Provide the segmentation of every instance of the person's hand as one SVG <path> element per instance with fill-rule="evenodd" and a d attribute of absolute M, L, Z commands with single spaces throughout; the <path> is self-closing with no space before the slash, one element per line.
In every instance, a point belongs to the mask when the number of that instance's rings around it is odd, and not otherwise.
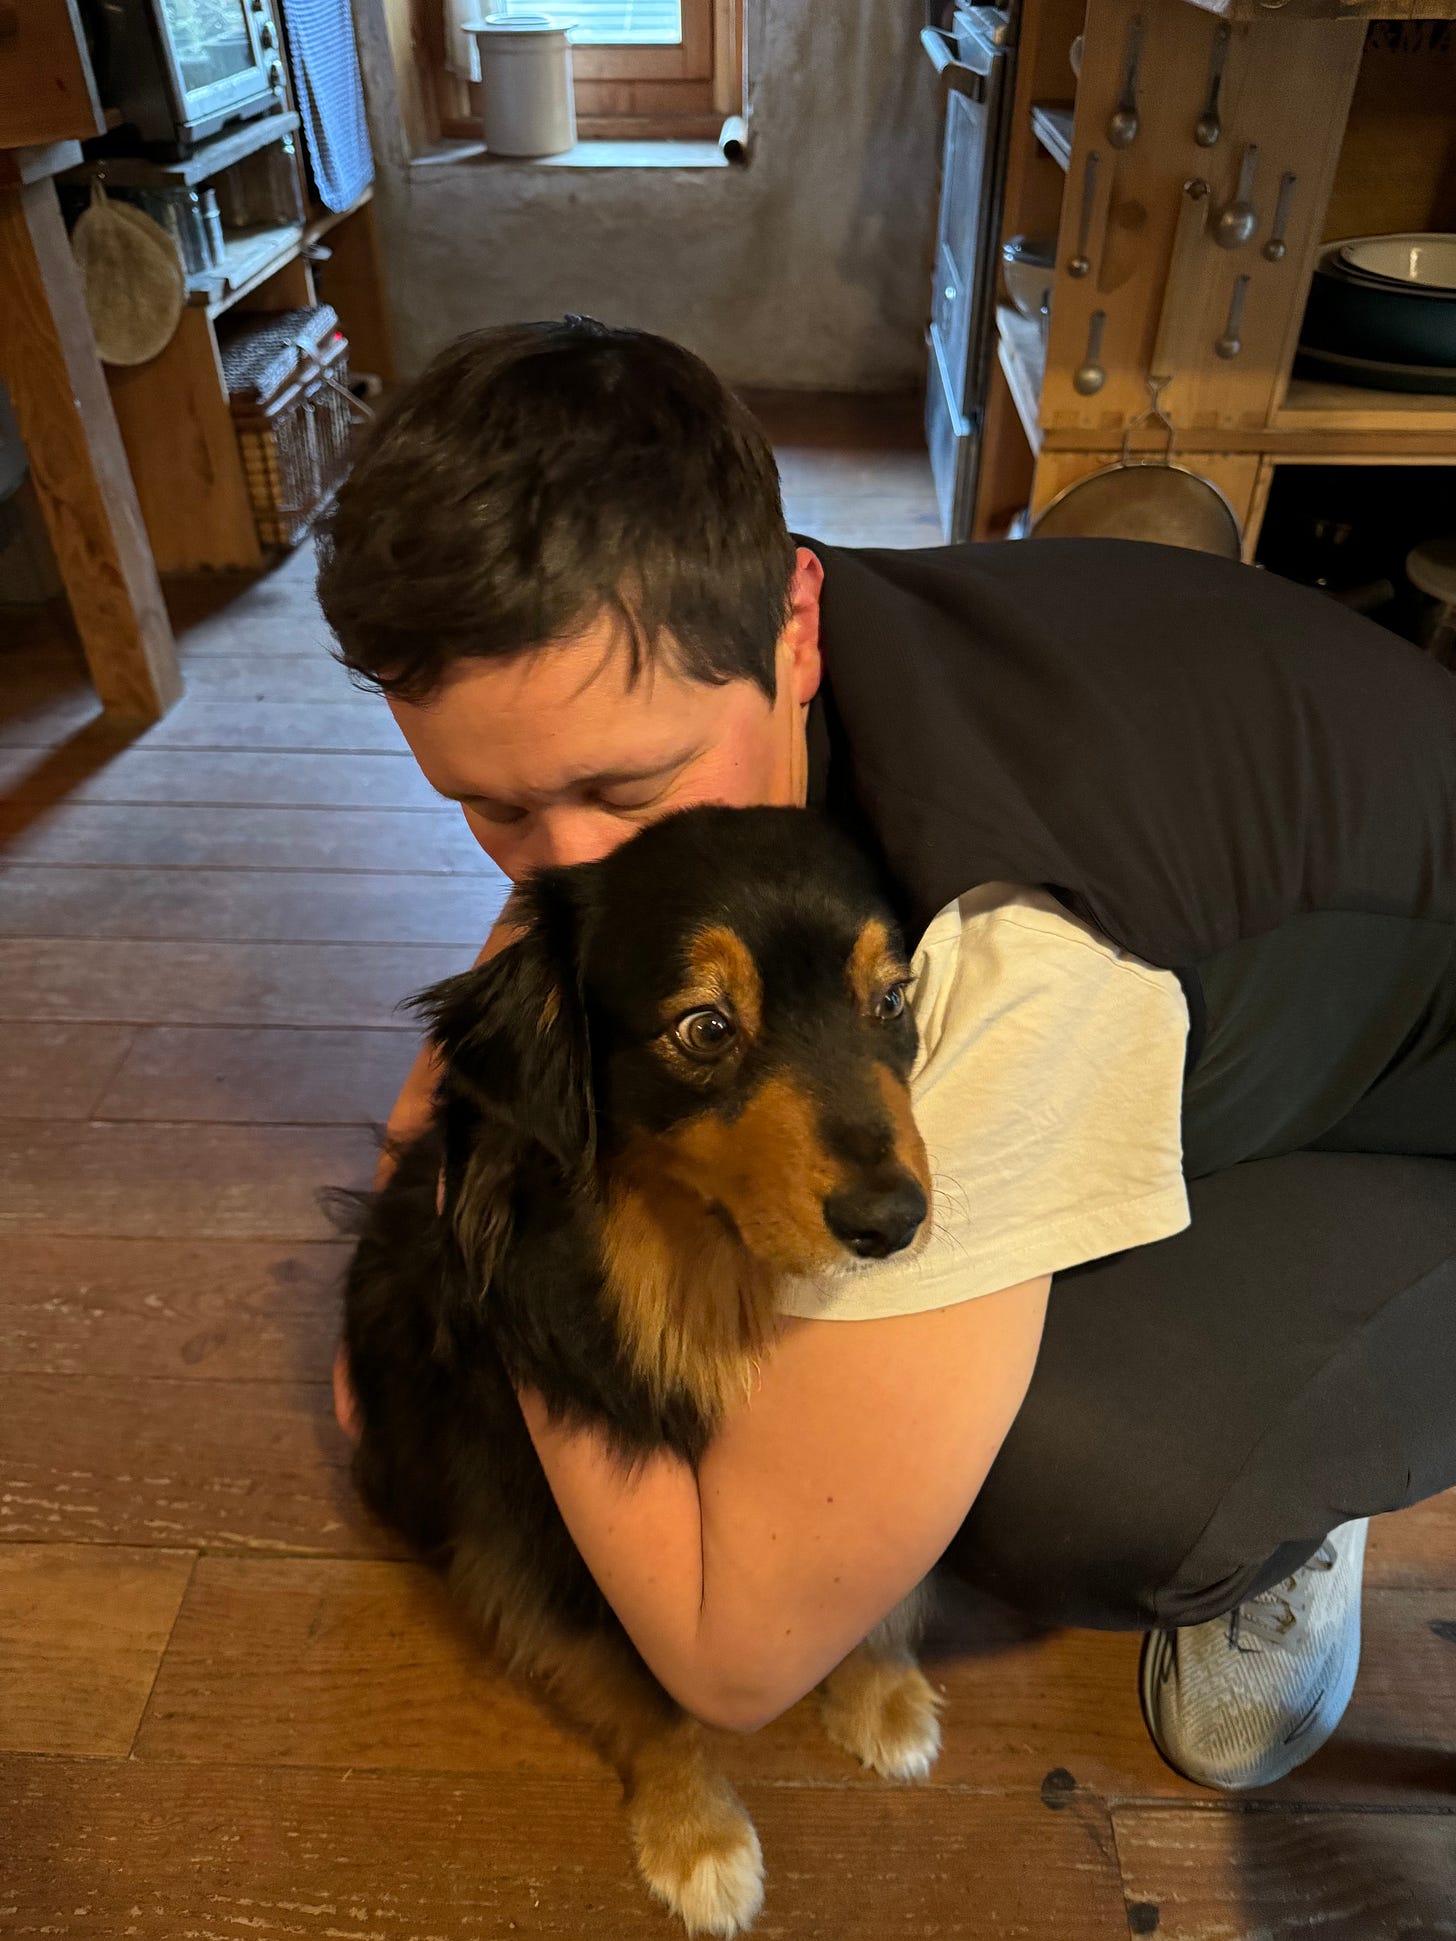
<path fill-rule="evenodd" d="M 440 1059 L 432 1044 L 425 1042 L 407 1076 L 386 1123 L 383 1146 L 376 1163 L 373 1185 L 378 1192 L 394 1172 L 400 1152 L 429 1128 L 441 1071 Z M 503 910 L 472 968 L 481 967 L 522 936 L 519 928 L 509 922 Z M 443 1179 L 437 1198 L 437 1212 L 443 1206 Z"/>
<path fill-rule="evenodd" d="M 400 1152 L 428 1128 L 441 1069 L 439 1057 L 433 1045 L 427 1042 L 421 1047 L 386 1122 L 383 1146 L 377 1159 L 373 1183 L 375 1192 L 380 1190 L 394 1172 Z"/>
<path fill-rule="evenodd" d="M 333 1366 L 333 1400 L 335 1416 L 340 1427 L 351 1442 L 357 1445 L 362 1433 L 351 1383 L 347 1350 L 342 1340 L 338 1347 Z"/>

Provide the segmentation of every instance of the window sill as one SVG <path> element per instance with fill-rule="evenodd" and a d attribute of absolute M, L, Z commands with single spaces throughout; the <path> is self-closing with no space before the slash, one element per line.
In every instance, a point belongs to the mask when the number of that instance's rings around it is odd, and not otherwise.
<path fill-rule="evenodd" d="M 554 156 L 523 158 L 490 155 L 481 141 L 443 140 L 412 158 L 410 166 L 415 169 L 454 165 L 479 165 L 516 171 L 542 169 L 725 169 L 733 166 L 717 142 L 706 140 L 635 140 L 583 140 L 570 150 Z"/>

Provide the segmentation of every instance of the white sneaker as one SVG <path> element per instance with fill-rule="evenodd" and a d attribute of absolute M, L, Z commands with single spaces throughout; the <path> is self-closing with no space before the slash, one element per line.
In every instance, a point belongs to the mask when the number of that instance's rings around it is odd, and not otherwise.
<path fill-rule="evenodd" d="M 1172 1767 L 1197 1783 L 1230 1791 L 1271 1784 L 1305 1761 L 1330 1738 L 1345 1711 L 1355 1683 L 1360 1651 L 1361 1590 L 1368 1519 L 1359 1519 L 1333 1530 L 1309 1562 L 1279 1585 L 1243 1603 L 1226 1616 L 1192 1627 L 1152 1631 L 1144 1643 L 1140 1673 L 1143 1714 L 1156 1747 Z"/>

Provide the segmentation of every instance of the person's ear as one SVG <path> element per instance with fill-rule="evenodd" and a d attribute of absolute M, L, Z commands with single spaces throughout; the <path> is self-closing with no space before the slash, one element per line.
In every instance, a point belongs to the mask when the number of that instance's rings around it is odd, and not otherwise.
<path fill-rule="evenodd" d="M 778 642 L 778 675 L 796 706 L 807 706 L 819 689 L 822 673 L 820 638 L 820 602 L 823 579 L 822 564 L 811 550 L 801 547 L 797 549 L 795 569 L 789 587 L 788 616 Z"/>

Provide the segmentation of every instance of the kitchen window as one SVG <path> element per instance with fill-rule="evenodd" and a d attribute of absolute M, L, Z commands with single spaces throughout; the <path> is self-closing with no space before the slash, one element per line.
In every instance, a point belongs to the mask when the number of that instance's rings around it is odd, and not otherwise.
<path fill-rule="evenodd" d="M 742 0 L 559 0 L 493 0 L 489 11 L 507 15 L 556 13 L 573 24 L 572 53 L 578 132 L 582 139 L 715 139 L 725 118 L 742 110 Z M 439 127 L 443 135 L 471 137 L 478 131 L 468 82 L 445 57 L 452 17 L 476 17 L 488 9 L 469 0 L 445 0 L 436 20 Z"/>

